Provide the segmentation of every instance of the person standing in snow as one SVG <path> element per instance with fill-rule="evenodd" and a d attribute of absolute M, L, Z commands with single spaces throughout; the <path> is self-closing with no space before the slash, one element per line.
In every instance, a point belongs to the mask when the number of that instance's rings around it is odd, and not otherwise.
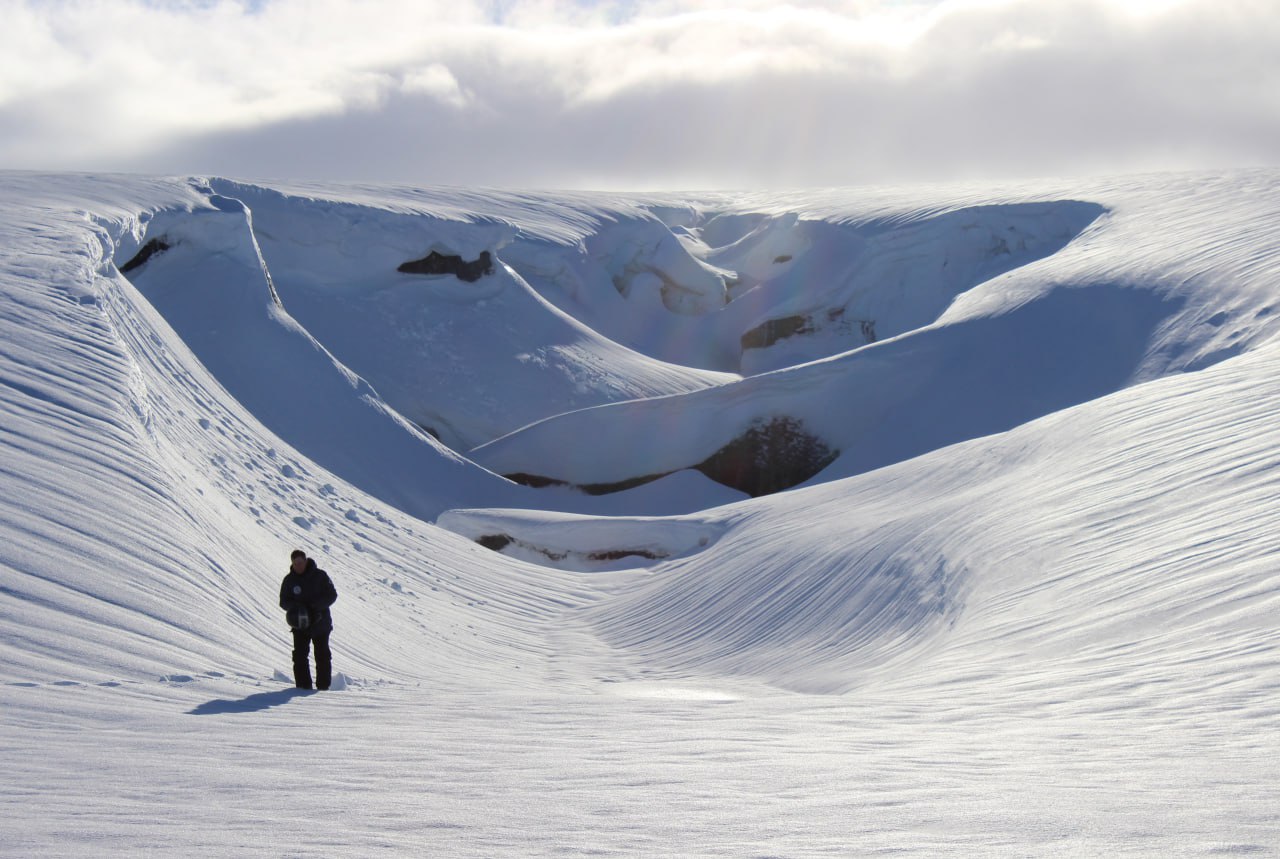
<path fill-rule="evenodd" d="M 315 689 L 328 690 L 331 680 L 331 655 L 329 640 L 333 625 L 329 608 L 337 599 L 336 589 L 325 571 L 320 569 L 302 550 L 294 550 L 291 555 L 290 572 L 283 578 L 280 594 L 280 607 L 284 610 L 293 635 L 293 667 L 296 686 L 301 689 L 312 689 L 313 685 L 309 662 L 310 650 L 314 645 L 316 666 Z"/>

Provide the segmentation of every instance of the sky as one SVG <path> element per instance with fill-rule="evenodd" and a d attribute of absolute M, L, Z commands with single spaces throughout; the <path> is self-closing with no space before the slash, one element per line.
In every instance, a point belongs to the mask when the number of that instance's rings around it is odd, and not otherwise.
<path fill-rule="evenodd" d="M 252 0 L 0 0 L 0 168 L 99 171 L 554 189 L 697 190 L 1001 179 L 1280 165 L 1280 4 L 1267 0 L 825 0 L 790 3 L 706 0 Z"/>

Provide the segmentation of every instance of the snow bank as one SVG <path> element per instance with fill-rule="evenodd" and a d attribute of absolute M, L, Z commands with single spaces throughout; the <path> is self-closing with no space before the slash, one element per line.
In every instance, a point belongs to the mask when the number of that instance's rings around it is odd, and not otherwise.
<path fill-rule="evenodd" d="M 646 567 L 704 549 L 718 537 L 722 529 L 696 519 L 616 517 L 490 510 L 453 510 L 442 515 L 437 523 L 442 527 L 467 537 L 490 549 L 524 561 L 556 568 L 586 572 Z"/>

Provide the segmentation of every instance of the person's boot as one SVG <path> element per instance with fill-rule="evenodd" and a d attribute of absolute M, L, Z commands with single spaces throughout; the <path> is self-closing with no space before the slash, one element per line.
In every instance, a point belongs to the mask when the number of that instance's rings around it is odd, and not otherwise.
<path fill-rule="evenodd" d="M 296 688 L 309 690 L 313 688 L 313 684 L 308 660 L 305 651 L 300 660 L 299 652 L 295 650 L 293 654 L 294 665 L 293 663 Z"/>
<path fill-rule="evenodd" d="M 329 690 L 331 683 L 331 651 L 329 647 L 327 634 L 317 638 L 315 645 L 316 655 L 316 687 L 320 690 Z"/>

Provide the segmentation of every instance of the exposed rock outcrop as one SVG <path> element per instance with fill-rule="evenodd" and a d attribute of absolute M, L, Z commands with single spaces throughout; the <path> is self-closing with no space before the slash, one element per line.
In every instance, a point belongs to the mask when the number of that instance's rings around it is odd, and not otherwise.
<path fill-rule="evenodd" d="M 636 558 L 648 561 L 658 561 L 669 557 L 669 553 L 650 548 L 628 548 L 608 549 L 580 552 L 564 549 L 555 549 L 538 545 L 503 534 L 486 534 L 475 539 L 476 543 L 492 551 L 543 558 L 550 562 L 561 562 L 573 555 L 577 555 L 577 560 L 591 563 L 614 562 L 630 558 Z"/>
<path fill-rule="evenodd" d="M 705 460 L 689 467 L 701 472 L 712 480 L 755 497 L 782 491 L 806 481 L 835 460 L 839 453 L 806 429 L 801 421 L 786 415 L 766 419 L 758 419 L 742 434 L 726 444 Z M 530 487 L 570 486 L 591 495 L 603 495 L 636 487 L 664 477 L 673 472 L 643 475 L 612 483 L 574 485 L 562 480 L 523 472 L 503 475 L 508 479 Z"/>
<path fill-rule="evenodd" d="M 877 339 L 874 320 L 848 318 L 844 308 L 833 308 L 826 311 L 820 320 L 811 315 L 795 315 L 768 320 L 743 334 L 740 341 L 742 349 L 765 349 L 784 339 L 799 335 L 812 334 L 820 330 L 827 330 L 841 334 L 851 333 L 856 328 L 865 343 L 874 343 Z"/>
<path fill-rule="evenodd" d="M 460 255 L 445 255 L 433 250 L 426 256 L 420 259 L 406 262 L 397 267 L 397 271 L 404 273 L 432 275 L 452 274 L 464 282 L 474 282 L 494 271 L 492 256 L 489 251 L 482 251 L 477 259 L 472 261 L 463 260 Z"/>
<path fill-rule="evenodd" d="M 809 432 L 798 419 L 778 415 L 768 420 L 758 419 L 746 431 L 695 467 L 711 479 L 754 497 L 775 493 L 795 486 L 814 476 L 833 461 L 839 454 Z"/>
<path fill-rule="evenodd" d="M 169 249 L 171 245 L 163 238 L 153 238 L 144 244 L 136 254 L 119 269 L 122 274 L 126 274 L 140 267 L 153 257 Z"/>

